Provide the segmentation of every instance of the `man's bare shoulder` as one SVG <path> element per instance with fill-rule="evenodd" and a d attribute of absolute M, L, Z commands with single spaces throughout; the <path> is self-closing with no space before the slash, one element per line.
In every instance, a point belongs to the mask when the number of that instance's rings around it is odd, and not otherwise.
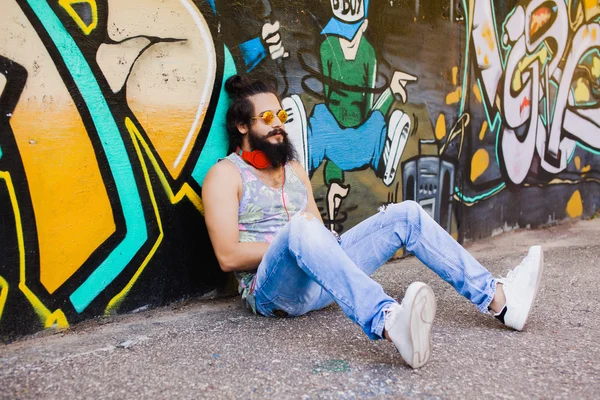
<path fill-rule="evenodd" d="M 236 165 L 232 162 L 226 159 L 223 159 L 212 166 L 207 173 L 204 181 L 204 185 L 209 184 L 217 185 L 222 186 L 220 185 L 234 184 L 241 180 L 239 171 Z"/>

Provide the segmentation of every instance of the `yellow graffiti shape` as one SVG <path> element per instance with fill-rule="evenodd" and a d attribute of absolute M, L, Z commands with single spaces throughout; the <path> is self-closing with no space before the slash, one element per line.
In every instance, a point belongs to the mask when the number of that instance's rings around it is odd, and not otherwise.
<path fill-rule="evenodd" d="M 549 57 L 549 53 L 547 47 L 543 46 L 540 50 L 533 54 L 529 55 L 525 57 L 517 64 L 517 68 L 513 75 L 512 84 L 512 89 L 516 91 L 520 91 L 523 85 L 522 78 L 523 73 L 529 68 L 531 64 L 539 61 L 540 65 L 544 65 Z"/>
<path fill-rule="evenodd" d="M 478 85 L 473 85 L 473 87 L 472 89 L 475 96 L 477 100 L 481 105 L 482 102 L 482 98 L 481 91 Z"/>
<path fill-rule="evenodd" d="M 596 8 L 598 5 L 598 0 L 583 0 L 582 3 L 584 10 L 590 10 Z"/>
<path fill-rule="evenodd" d="M 489 48 L 493 51 L 495 47 L 495 37 L 487 21 L 482 29 L 481 37 L 486 41 L 486 42 Z"/>
<path fill-rule="evenodd" d="M 489 24 L 486 22 L 481 31 L 481 36 L 485 41 L 490 49 L 490 50 L 494 50 L 496 46 L 496 39 Z"/>
<path fill-rule="evenodd" d="M 42 286 L 36 286 L 34 291 L 52 294 L 62 286 L 89 258 L 92 253 L 113 234 L 116 228 L 111 203 L 101 168 L 102 154 L 98 160 L 95 146 L 83 120 L 81 112 L 81 104 L 76 104 L 58 70 L 56 62 L 48 52 L 48 45 L 44 44 L 19 6 L 13 1 L 0 1 L 0 25 L 6 22 L 5 30 L 12 33 L 2 37 L 0 46 L 8 52 L 1 50 L 2 55 L 23 66 L 27 71 L 27 82 L 8 122 L 12 128 L 11 135 L 18 149 L 15 153 L 22 163 L 24 174 L 19 174 L 15 184 L 24 187 L 30 200 L 34 218 L 27 222 L 29 231 L 39 247 L 35 268 L 39 270 L 39 280 Z M 55 11 L 67 19 L 67 14 L 58 4 L 58 0 L 48 1 L 59 8 Z"/>
<path fill-rule="evenodd" d="M 455 91 L 451 93 L 446 96 L 446 104 L 450 105 L 458 103 L 460 101 L 462 93 L 462 90 L 459 86 Z"/>
<path fill-rule="evenodd" d="M 438 117 L 435 128 L 435 133 L 436 139 L 441 140 L 446 134 L 446 125 L 445 118 L 444 114 L 440 114 Z"/>
<path fill-rule="evenodd" d="M 576 102 L 581 103 L 586 102 L 590 100 L 590 91 L 587 85 L 583 80 L 583 78 L 579 78 L 577 81 L 576 86 L 574 91 L 574 95 Z"/>
<path fill-rule="evenodd" d="M 479 139 L 482 141 L 485 135 L 486 130 L 487 132 L 488 125 L 487 121 L 483 121 L 481 129 L 479 135 Z"/>
<path fill-rule="evenodd" d="M 600 77 L 600 58 L 596 57 L 594 57 L 593 60 L 593 64 L 591 72 L 593 76 L 597 78 Z"/>
<path fill-rule="evenodd" d="M 591 166 L 589 165 L 586 166 L 581 169 L 582 174 L 583 173 L 586 173 L 590 171 L 591 170 Z"/>
<path fill-rule="evenodd" d="M 471 169 L 470 178 L 473 183 L 476 179 L 483 174 L 489 165 L 489 155 L 486 149 L 479 149 L 473 156 L 471 163 Z"/>
<path fill-rule="evenodd" d="M 65 315 L 63 311 L 58 309 L 51 314 L 47 317 L 44 326 L 46 328 L 55 327 L 61 329 L 65 329 L 69 327 L 69 325 Z"/>
<path fill-rule="evenodd" d="M 457 86 L 457 81 L 458 67 L 454 66 L 453 68 L 452 66 L 452 79 L 453 85 Z"/>
<path fill-rule="evenodd" d="M 201 197 L 186 183 L 183 185 L 179 192 L 175 194 L 169 184 L 165 174 L 161 169 L 159 164 L 152 151 L 133 122 L 130 118 L 126 118 L 125 122 L 128 130 L 134 134 L 136 139 L 141 144 L 149 158 L 153 166 L 168 197 L 172 204 L 177 204 L 185 197 L 187 197 L 203 216 L 204 212 Z"/>
<path fill-rule="evenodd" d="M 96 0 L 59 0 L 59 6 L 60 4 L 76 23 L 85 35 L 89 35 L 97 26 L 98 20 L 98 14 Z M 89 6 L 90 16 L 91 20 L 87 22 L 82 17 L 76 10 L 75 8 L 79 8 L 82 6 L 84 7 Z"/>
<path fill-rule="evenodd" d="M 598 1 L 599 0 L 583 0 L 582 3 L 585 15 L 585 17 L 586 21 L 590 21 L 594 18 L 600 14 L 600 5 Z"/>
<path fill-rule="evenodd" d="M 1 321 L 5 304 L 7 299 L 8 292 L 9 286 L 7 281 L 1 276 L 0 277 L 0 321 Z"/>
<path fill-rule="evenodd" d="M 125 123 L 131 136 L 135 149 L 141 164 L 145 180 L 148 190 L 160 233 L 156 241 L 136 272 L 124 288 L 110 300 L 105 310 L 105 315 L 109 315 L 115 313 L 145 268 L 156 252 L 163 239 L 164 235 L 161 218 L 159 212 L 147 167 L 138 140 L 141 135 L 131 120 L 126 118 Z"/>
<path fill-rule="evenodd" d="M 116 229 L 113 210 L 90 137 L 74 102 L 68 97 L 62 104 L 57 100 L 51 109 L 36 101 L 19 102 L 10 121 L 23 162 L 33 206 L 39 246 L 40 267 L 40 281 L 50 294 L 59 289 L 86 261 L 89 257 Z M 56 94 L 62 96 L 64 88 Z"/>
<path fill-rule="evenodd" d="M 566 211 L 570 218 L 575 218 L 581 216 L 583 212 L 583 206 L 580 191 L 576 190 L 571 197 L 567 204 Z"/>
<path fill-rule="evenodd" d="M 25 247 L 23 229 L 20 211 L 17 201 L 16 194 L 10 173 L 5 171 L 0 171 L 0 179 L 5 181 L 8 190 L 15 221 L 15 226 L 17 234 L 17 240 L 19 251 L 19 261 L 20 281 L 18 286 L 32 306 L 44 325 L 44 327 L 50 327 L 55 325 L 59 328 L 67 328 L 69 324 L 62 310 L 58 309 L 52 312 L 48 309 L 26 285 Z"/>
<path fill-rule="evenodd" d="M 579 170 L 581 166 L 581 160 L 579 156 L 575 156 L 574 161 L 575 166 L 577 170 Z"/>

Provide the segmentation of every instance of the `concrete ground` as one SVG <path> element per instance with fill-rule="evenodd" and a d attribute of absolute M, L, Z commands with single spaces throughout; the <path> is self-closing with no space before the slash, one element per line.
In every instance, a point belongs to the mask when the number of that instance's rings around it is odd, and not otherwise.
<path fill-rule="evenodd" d="M 335 305 L 296 319 L 273 319 L 255 316 L 241 307 L 239 297 L 213 300 L 197 299 L 158 309 L 82 323 L 65 332 L 46 332 L 5 345 L 0 345 L 0 398 L 22 399 L 57 398 L 152 398 L 278 399 L 431 398 L 541 398 L 600 399 L 600 320 L 597 306 L 600 290 L 600 218 L 589 221 L 571 222 L 539 230 L 518 230 L 469 244 L 467 249 L 495 274 L 500 275 L 519 263 L 530 245 L 541 243 L 545 251 L 545 276 L 536 305 L 524 331 L 519 333 L 506 329 L 489 316 L 484 315 L 413 257 L 389 262 L 373 275 L 391 295 L 401 298 L 408 284 L 416 279 L 429 283 L 438 297 L 438 311 L 433 330 L 433 353 L 430 362 L 420 370 L 409 369 L 389 342 L 368 340 L 359 328 L 351 323 Z"/>

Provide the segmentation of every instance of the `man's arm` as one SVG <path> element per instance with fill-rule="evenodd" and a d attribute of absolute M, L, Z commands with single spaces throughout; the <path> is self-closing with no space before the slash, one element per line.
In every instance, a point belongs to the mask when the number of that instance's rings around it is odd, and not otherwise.
<path fill-rule="evenodd" d="M 239 202 L 239 196 L 241 192 L 242 181 L 238 170 L 235 165 L 228 161 L 220 161 L 211 168 L 205 178 L 202 190 L 202 197 L 204 208 L 204 215 L 209 234 L 219 265 L 224 272 L 252 270 L 257 268 L 269 246 L 267 242 L 247 243 L 239 242 L 238 214 Z"/>
<path fill-rule="evenodd" d="M 315 201 L 310 180 L 307 174 L 302 165 L 295 161 L 290 163 L 297 176 L 301 179 L 304 184 L 306 188 L 308 197 L 307 201 L 306 212 L 310 213 L 316 218 L 323 223 L 322 218 Z"/>

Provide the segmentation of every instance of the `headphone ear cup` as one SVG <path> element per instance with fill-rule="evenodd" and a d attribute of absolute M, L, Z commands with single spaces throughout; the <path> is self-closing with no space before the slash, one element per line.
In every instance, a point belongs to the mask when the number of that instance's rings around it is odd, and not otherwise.
<path fill-rule="evenodd" d="M 265 153 L 259 150 L 255 150 L 251 152 L 244 151 L 238 147 L 236 150 L 236 152 L 241 158 L 249 163 L 258 169 L 264 169 L 270 166 L 270 163 Z"/>
<path fill-rule="evenodd" d="M 270 164 L 269 160 L 264 152 L 255 150 L 255 151 L 251 152 L 252 158 L 251 164 L 255 166 L 256 168 L 261 169 L 267 168 Z"/>

